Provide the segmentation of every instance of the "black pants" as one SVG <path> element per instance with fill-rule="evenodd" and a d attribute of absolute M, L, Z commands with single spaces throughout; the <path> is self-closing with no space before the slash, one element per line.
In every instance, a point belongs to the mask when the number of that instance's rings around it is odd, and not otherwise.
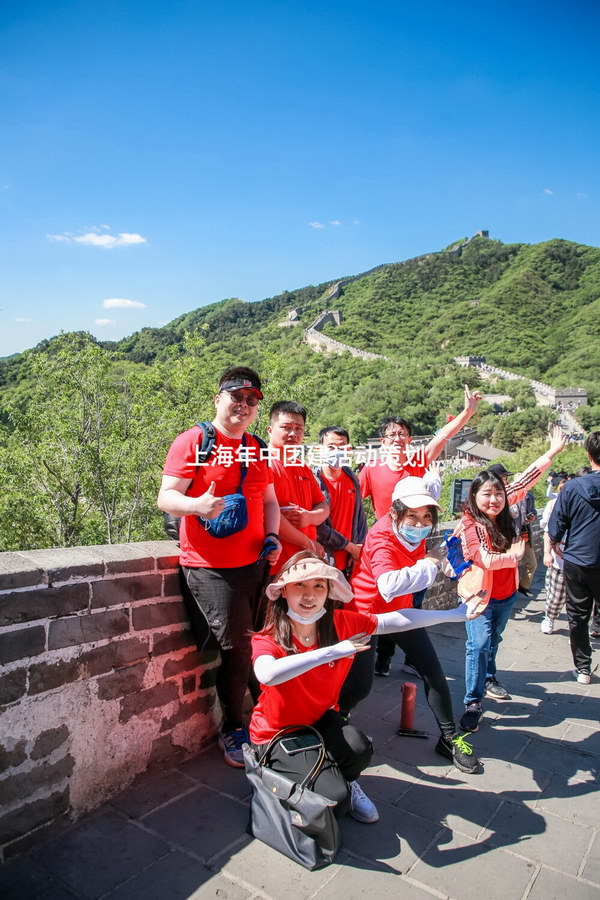
<path fill-rule="evenodd" d="M 592 656 L 589 632 L 589 623 L 595 608 L 600 609 L 600 569 L 580 566 L 565 559 L 564 564 L 564 574 L 567 594 L 566 607 L 569 624 L 571 649 L 575 666 L 579 672 L 590 673 Z"/>
<path fill-rule="evenodd" d="M 349 807 L 349 794 L 347 782 L 356 780 L 362 771 L 369 765 L 373 751 L 371 740 L 357 728 L 347 723 L 339 713 L 329 709 L 313 726 L 321 733 L 328 753 L 328 758 L 313 787 L 316 792 L 338 803 L 335 812 L 336 816 L 345 814 Z M 314 765 L 318 756 L 318 750 L 301 751 L 293 755 L 287 755 L 279 744 L 272 753 L 270 768 L 300 782 Z M 267 745 L 254 745 L 260 757 Z"/>
<path fill-rule="evenodd" d="M 224 714 L 223 730 L 230 730 L 241 726 L 243 703 L 246 689 L 249 688 L 255 702 L 260 692 L 258 683 L 251 669 L 251 631 L 260 626 L 262 594 L 266 576 L 266 563 L 264 562 L 228 569 L 214 569 L 181 567 L 189 590 L 187 599 L 192 627 L 199 649 L 204 651 L 216 643 L 220 652 L 221 660 L 216 682 L 216 689 Z"/>
<path fill-rule="evenodd" d="M 449 689 L 436 652 L 426 629 L 421 628 L 387 636 L 409 656 L 412 664 L 423 679 L 426 698 L 444 736 L 452 736 L 456 732 Z M 371 651 L 357 654 L 341 691 L 339 704 L 342 712 L 349 711 L 370 694 L 373 678 L 375 654 L 374 649 L 376 638 L 373 638 Z"/>

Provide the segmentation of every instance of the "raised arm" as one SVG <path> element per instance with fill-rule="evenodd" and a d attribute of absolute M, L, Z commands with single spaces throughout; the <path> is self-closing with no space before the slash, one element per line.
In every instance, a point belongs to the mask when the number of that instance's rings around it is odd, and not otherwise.
<path fill-rule="evenodd" d="M 465 385 L 465 392 L 464 396 L 465 400 L 464 408 L 453 420 L 442 427 L 428 444 L 425 451 L 427 464 L 429 464 L 439 457 L 446 443 L 465 426 L 475 413 L 482 398 L 482 395 L 480 391 L 471 392 L 469 386 Z"/>
<path fill-rule="evenodd" d="M 301 653 L 296 653 L 280 658 L 276 658 L 270 655 L 264 655 L 258 656 L 254 663 L 254 671 L 257 678 L 260 683 L 267 686 L 273 686 L 283 683 L 301 675 L 319 666 L 368 649 L 371 635 L 362 634 L 355 637 L 337 643 L 331 646 Z"/>

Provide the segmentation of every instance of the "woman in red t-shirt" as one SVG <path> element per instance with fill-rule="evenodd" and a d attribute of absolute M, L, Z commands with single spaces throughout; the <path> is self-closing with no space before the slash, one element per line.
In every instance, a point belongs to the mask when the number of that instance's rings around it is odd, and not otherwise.
<path fill-rule="evenodd" d="M 426 552 L 426 539 L 437 524 L 439 506 L 423 478 L 408 477 L 401 480 L 393 490 L 391 510 L 377 522 L 368 533 L 359 561 L 352 575 L 353 607 L 365 613 L 412 608 L 413 593 L 432 587 L 443 559 L 441 550 Z M 476 772 L 479 764 L 470 746 L 456 730 L 449 688 L 433 644 L 424 628 L 408 632 L 402 631 L 391 635 L 395 642 L 407 655 L 423 680 L 427 700 L 442 733 L 435 749 L 440 754 L 453 761 L 457 768 L 469 774 Z M 375 650 L 373 645 L 368 655 L 356 659 L 341 693 L 340 704 L 342 711 L 347 712 L 368 696 L 372 686 Z M 485 605 L 484 599 L 473 592 L 474 613 L 478 615 Z"/>
<path fill-rule="evenodd" d="M 315 790 L 338 803 L 337 814 L 348 811 L 361 822 L 374 822 L 379 818 L 376 808 L 361 790 L 356 780 L 372 758 L 371 740 L 349 723 L 338 711 L 338 697 L 355 655 L 368 650 L 372 634 L 394 633 L 449 621 L 464 621 L 474 611 L 468 603 L 450 611 L 398 610 L 377 615 L 336 608 L 352 599 L 351 588 L 341 572 L 307 551 L 302 551 L 290 558 L 266 592 L 270 601 L 264 629 L 252 637 L 253 668 L 263 690 L 252 714 L 249 730 L 252 743 L 259 754 L 278 731 L 289 725 L 314 725 L 323 737 L 331 759 L 316 781 Z M 293 778 L 304 777 L 315 761 L 316 750 L 299 750 L 290 754 L 279 742 L 272 757 L 272 768 Z"/>

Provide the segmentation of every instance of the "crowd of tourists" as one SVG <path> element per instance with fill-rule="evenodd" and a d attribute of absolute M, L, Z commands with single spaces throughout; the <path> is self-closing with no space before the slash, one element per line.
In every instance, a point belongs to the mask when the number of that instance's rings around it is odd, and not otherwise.
<path fill-rule="evenodd" d="M 293 725 L 290 740 L 280 742 L 269 757 L 274 770 L 301 781 L 314 764 L 314 737 L 301 726 L 314 726 L 324 739 L 328 759 L 313 788 L 336 803 L 336 816 L 347 811 L 361 822 L 376 822 L 378 811 L 357 782 L 374 752 L 370 738 L 352 724 L 352 710 L 369 696 L 375 676 L 387 677 L 396 646 L 405 653 L 404 667 L 423 680 L 425 696 L 440 729 L 436 751 L 465 773 L 475 773 L 480 766 L 468 736 L 478 730 L 484 697 L 510 699 L 498 676 L 497 653 L 519 590 L 527 596 L 536 566 L 530 527 L 536 516 L 531 489 L 549 468 L 566 443 L 559 427 L 552 428 L 548 450 L 522 473 L 514 474 L 498 463 L 478 473 L 471 484 L 460 523 L 449 540 L 438 534 L 441 482 L 437 460 L 449 440 L 474 416 L 482 395 L 465 387 L 464 408 L 417 454 L 411 444 L 411 424 L 396 414 L 382 421 L 380 457 L 367 462 L 357 475 L 351 464 L 351 436 L 342 424 L 327 426 L 319 433 L 320 462 L 311 468 L 303 459 L 306 409 L 292 399 L 275 402 L 269 411 L 268 444 L 250 432 L 263 396 L 260 376 L 248 367 L 225 370 L 216 389 L 214 420 L 197 424 L 175 438 L 166 459 L 157 505 L 177 521 L 184 594 L 199 649 L 216 646 L 221 655 L 215 684 L 223 716 L 218 739 L 227 763 L 242 768 L 246 744 L 260 757 L 273 737 Z M 562 607 L 566 603 L 576 680 L 586 685 L 592 677 L 590 631 L 600 626 L 600 431 L 585 439 L 590 471 L 548 479 L 548 504 L 543 516 L 547 603 L 542 631 L 549 634 Z M 444 672 L 427 628 L 445 622 L 464 622 L 466 631 L 464 706 L 456 717 Z M 456 581 L 457 607 L 447 610 L 423 609 L 423 598 L 441 570 Z M 243 721 L 247 689 L 254 704 L 249 723 Z M 376 520 L 369 529 L 364 502 L 369 497 Z"/>

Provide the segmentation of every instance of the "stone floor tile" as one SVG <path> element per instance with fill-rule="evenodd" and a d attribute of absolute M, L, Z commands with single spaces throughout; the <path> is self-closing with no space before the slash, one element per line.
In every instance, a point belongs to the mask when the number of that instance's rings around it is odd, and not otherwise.
<path fill-rule="evenodd" d="M 600 732 L 596 729 L 578 724 L 574 723 L 568 723 L 568 729 L 562 739 L 563 744 L 578 750 L 600 756 Z"/>
<path fill-rule="evenodd" d="M 372 756 L 371 765 L 360 775 L 360 784 L 369 797 L 374 801 L 382 800 L 389 804 L 395 804 L 420 777 L 420 773 L 413 767 L 407 767 L 399 763 L 391 763 L 380 756 Z"/>
<path fill-rule="evenodd" d="M 563 819 L 585 825 L 596 827 L 600 826 L 600 807 L 598 794 L 599 790 L 598 784 L 592 781 L 577 781 L 561 775 L 553 775 L 550 781 L 541 794 L 537 802 L 536 809 L 547 811 Z"/>
<path fill-rule="evenodd" d="M 54 876 L 31 862 L 29 858 L 25 857 L 0 867 L 0 896 L 9 900 L 74 900 L 78 895 L 67 890 Z"/>
<path fill-rule="evenodd" d="M 417 887 L 411 881 L 394 869 L 371 862 L 367 862 L 346 854 L 340 854 L 338 871 L 316 892 L 315 900 L 361 900 L 367 897 L 392 898 L 396 900 L 431 900 L 431 894 Z"/>
<path fill-rule="evenodd" d="M 562 774 L 568 777 L 576 777 L 580 780 L 596 779 L 600 773 L 600 760 L 597 756 L 577 750 L 556 742 L 549 742 L 533 738 L 517 761 L 522 765 L 548 770 L 553 773 Z"/>
<path fill-rule="evenodd" d="M 127 790 L 112 799 L 109 804 L 119 810 L 131 818 L 138 819 L 162 804 L 171 800 L 176 796 L 194 787 L 194 782 L 175 770 L 163 773 L 147 772 L 140 778 Z"/>
<path fill-rule="evenodd" d="M 167 853 L 169 849 L 165 842 L 157 836 L 149 834 L 114 810 L 106 808 L 98 814 L 79 825 L 70 832 L 36 849 L 31 855 L 36 863 L 56 877 L 79 897 L 92 899 L 102 896 Z"/>
<path fill-rule="evenodd" d="M 477 732 L 471 735 L 466 739 L 473 744 L 474 753 L 482 760 L 490 757 L 504 760 L 508 762 L 514 761 L 526 745 L 529 738 L 521 732 L 498 728 L 497 724 L 500 719 L 488 721 L 487 725 L 481 725 Z"/>
<path fill-rule="evenodd" d="M 516 708 L 504 704 L 501 712 L 494 724 L 497 731 L 510 730 L 514 732 L 519 732 L 529 737 L 537 736 L 543 739 L 559 741 L 569 728 L 569 722 L 563 719 L 558 721 L 554 718 L 541 713 L 527 714 L 522 714 L 523 704 Z"/>
<path fill-rule="evenodd" d="M 388 759 L 396 760 L 417 768 L 420 772 L 438 777 L 442 777 L 448 773 L 456 771 L 448 759 L 436 753 L 434 749 L 438 739 L 438 735 L 433 735 L 427 739 L 412 738 L 393 735 L 384 743 L 376 745 L 378 756 Z"/>
<path fill-rule="evenodd" d="M 219 852 L 244 836 L 249 814 L 247 806 L 201 785 L 193 792 L 177 799 L 168 805 L 148 815 L 144 820 L 144 825 L 162 838 L 197 855 L 205 862 Z"/>
<path fill-rule="evenodd" d="M 531 809 L 521 804 L 508 802 L 504 804 L 489 824 L 489 835 L 485 840 L 494 846 L 507 847 L 516 853 L 538 863 L 555 867 L 571 875 L 577 874 L 593 833 L 591 828 L 574 824 L 544 811 Z"/>
<path fill-rule="evenodd" d="M 581 880 L 573 878 L 552 869 L 542 868 L 538 874 L 528 896 L 528 900 L 564 900 L 568 897 L 572 897 L 578 900 L 598 900 L 599 893 L 598 887 L 588 884 Z"/>
<path fill-rule="evenodd" d="M 478 780 L 469 784 L 458 784 L 442 788 L 437 785 L 430 785 L 420 782 L 412 786 L 395 804 L 399 808 L 405 812 L 414 814 L 426 819 L 437 826 L 459 831 L 473 838 L 477 837 L 502 802 L 495 794 L 481 790 L 481 782 Z"/>
<path fill-rule="evenodd" d="M 478 782 L 480 789 L 495 793 L 502 799 L 510 799 L 516 802 L 534 801 L 538 799 L 542 790 L 550 781 L 551 773 L 543 769 L 533 769 L 529 766 L 522 765 L 521 760 L 517 762 L 509 762 L 493 757 L 486 757 L 482 761 L 484 771 Z"/>
<path fill-rule="evenodd" d="M 600 833 L 597 833 L 589 854 L 588 858 L 581 874 L 582 877 L 596 884 L 600 887 Z"/>
<path fill-rule="evenodd" d="M 455 835 L 452 839 L 429 850 L 410 872 L 409 877 L 456 900 L 516 900 L 521 897 L 535 870 L 535 866 L 531 863 L 496 849 L 487 843 L 470 841 L 467 837 Z"/>
<path fill-rule="evenodd" d="M 186 776 L 223 793 L 241 800 L 249 798 L 251 791 L 251 787 L 243 769 L 237 769 L 224 762 L 222 750 L 214 742 L 210 747 L 192 758 L 178 765 L 178 770 Z"/>
<path fill-rule="evenodd" d="M 440 832 L 444 832 L 441 841 L 448 840 L 448 830 L 405 812 L 401 809 L 379 803 L 378 808 L 380 818 L 378 822 L 368 825 L 358 822 L 347 815 L 340 822 L 343 848 L 362 858 L 384 864 L 400 872 L 406 873 L 416 860 Z"/>
<path fill-rule="evenodd" d="M 223 877 L 182 853 L 175 851 L 161 859 L 135 877 L 107 895 L 106 900 L 183 900 L 217 898 L 221 900 L 244 900 L 250 896 L 252 892 L 229 882 Z"/>
<path fill-rule="evenodd" d="M 332 864 L 322 869 L 311 872 L 256 839 L 248 837 L 245 842 L 234 851 L 216 859 L 214 864 L 219 866 L 223 875 L 242 880 L 246 884 L 276 900 L 306 900 L 329 880 L 337 869 L 337 860 Z"/>

